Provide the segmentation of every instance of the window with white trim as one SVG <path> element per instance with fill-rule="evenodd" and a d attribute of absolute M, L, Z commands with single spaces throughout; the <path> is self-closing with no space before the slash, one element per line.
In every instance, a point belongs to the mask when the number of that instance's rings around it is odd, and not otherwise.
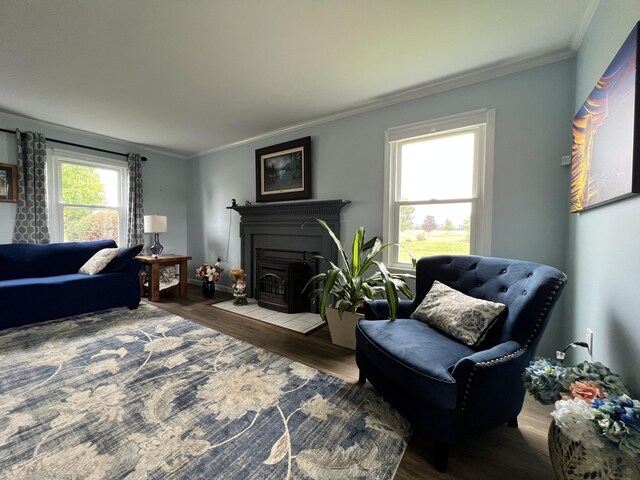
<path fill-rule="evenodd" d="M 128 192 L 127 187 L 127 168 L 124 162 L 105 158 L 57 149 L 49 149 L 47 167 L 50 226 L 52 241 L 59 242 L 84 241 L 103 239 L 113 239 L 120 247 L 126 244 L 126 217 Z"/>
<path fill-rule="evenodd" d="M 495 109 L 485 109 L 390 129 L 386 133 L 384 232 L 386 241 L 406 247 L 416 257 L 440 254 L 490 254 L 493 162 L 493 138 Z M 394 269 L 410 268 L 410 256 L 403 248 L 393 247 L 385 251 L 385 263 Z"/>

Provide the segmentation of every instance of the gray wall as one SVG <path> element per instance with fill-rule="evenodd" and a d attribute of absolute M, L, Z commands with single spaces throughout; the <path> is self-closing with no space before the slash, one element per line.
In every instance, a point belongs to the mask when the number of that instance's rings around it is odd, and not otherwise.
<path fill-rule="evenodd" d="M 560 166 L 561 156 L 569 153 L 571 136 L 570 122 L 573 108 L 574 61 L 568 60 L 488 81 L 307 128 L 206 155 L 193 160 L 188 172 L 189 250 L 196 264 L 203 261 L 215 261 L 216 256 L 226 254 L 229 212 L 226 208 L 234 197 L 243 204 L 245 200 L 255 201 L 255 149 L 308 135 L 312 136 L 312 153 L 313 199 L 344 199 L 353 202 L 343 210 L 343 241 L 349 241 L 358 226 L 364 226 L 369 235 L 382 235 L 382 221 L 384 160 L 384 133 L 387 128 L 486 107 L 496 108 L 496 131 L 492 255 L 527 259 L 565 268 L 566 212 L 568 208 L 568 168 Z M 558 348 L 558 338 L 562 330 L 562 308 L 558 308 L 538 352 L 549 355 Z M 240 260 L 237 213 L 232 212 L 230 246 L 226 269 L 237 267 Z M 228 284 L 228 277 L 221 282 Z"/>
<path fill-rule="evenodd" d="M 622 375 L 625 381 L 636 393 L 640 393 L 640 297 L 640 197 L 635 197 L 568 217 L 569 226 L 567 256 L 568 273 L 571 279 L 565 300 L 567 317 L 565 336 L 567 341 L 584 338 L 588 327 L 594 329 L 594 360 L 600 361 Z M 611 0 L 601 0 L 577 55 L 574 112 L 578 110 L 640 17 L 640 3 Z M 575 351 L 572 359 L 578 362 L 588 358 L 583 349 Z"/>
<path fill-rule="evenodd" d="M 58 128 L 52 125 L 0 113 L 0 127 L 10 129 L 20 128 L 21 131 L 31 130 L 43 133 L 48 137 L 120 152 L 133 151 L 149 158 L 143 165 L 143 182 L 145 213 L 168 215 L 168 232 L 161 235 L 161 241 L 167 253 L 173 252 L 183 254 L 187 252 L 187 213 L 185 200 L 186 194 L 186 160 L 180 159 L 150 151 L 133 144 L 115 141 L 65 128 Z M 0 243 L 11 243 L 16 209 L 15 203 L 0 203 Z M 16 164 L 16 146 L 15 135 L 0 132 L 0 163 Z M 51 143 L 49 147 L 60 148 L 127 161 L 125 157 L 102 154 L 89 150 Z M 150 245 L 151 235 L 145 235 L 145 245 Z"/>

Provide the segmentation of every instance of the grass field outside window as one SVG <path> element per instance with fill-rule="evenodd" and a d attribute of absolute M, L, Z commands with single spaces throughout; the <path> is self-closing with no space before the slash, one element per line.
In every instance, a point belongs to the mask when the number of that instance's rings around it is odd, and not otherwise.
<path fill-rule="evenodd" d="M 457 230 L 450 231 L 438 230 L 427 233 L 421 230 L 406 230 L 400 234 L 400 244 L 404 246 L 410 250 L 417 259 L 423 256 L 447 254 L 448 255 L 465 254 L 470 254 L 469 236 L 468 232 Z M 401 262 L 410 262 L 409 254 L 403 249 L 399 249 L 399 257 Z"/>

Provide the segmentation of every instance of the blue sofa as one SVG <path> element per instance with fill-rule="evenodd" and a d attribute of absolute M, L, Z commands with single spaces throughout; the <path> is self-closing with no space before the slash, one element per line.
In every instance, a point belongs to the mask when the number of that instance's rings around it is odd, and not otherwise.
<path fill-rule="evenodd" d="M 394 407 L 417 428 L 436 440 L 434 466 L 442 472 L 446 469 L 449 446 L 457 441 L 468 431 L 483 431 L 505 424 L 515 426 L 524 401 L 525 391 L 522 379 L 524 369 L 534 357 L 539 341 L 566 282 L 566 275 L 553 267 L 525 261 L 475 256 L 432 256 L 419 259 L 416 271 L 416 296 L 414 301 L 401 301 L 397 320 L 389 320 L 387 302 L 378 300 L 365 305 L 365 318 L 359 321 L 356 330 L 356 361 L 360 371 L 360 381 L 369 380 Z M 472 347 L 449 336 L 424 322 L 410 318 L 436 280 L 469 296 L 506 305 L 506 310 L 477 347 Z"/>
<path fill-rule="evenodd" d="M 102 248 L 114 248 L 118 245 L 111 239 L 87 242 L 58 243 L 43 245 L 11 244 L 0 245 L 0 328 L 6 328 L 121 306 L 136 308 L 140 301 L 139 273 L 141 269 L 141 263 L 136 260 L 126 258 L 121 260 L 113 272 L 90 275 L 77 273 L 81 266 Z"/>

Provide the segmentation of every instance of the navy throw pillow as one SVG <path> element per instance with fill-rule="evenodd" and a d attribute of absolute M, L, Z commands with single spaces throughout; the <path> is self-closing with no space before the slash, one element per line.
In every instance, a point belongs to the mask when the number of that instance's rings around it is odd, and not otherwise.
<path fill-rule="evenodd" d="M 127 263 L 140 253 L 142 251 L 143 245 L 142 244 L 124 248 L 119 248 L 117 253 L 115 257 L 110 262 L 102 271 L 104 273 L 111 273 L 116 272 L 121 270 L 125 267 Z"/>

